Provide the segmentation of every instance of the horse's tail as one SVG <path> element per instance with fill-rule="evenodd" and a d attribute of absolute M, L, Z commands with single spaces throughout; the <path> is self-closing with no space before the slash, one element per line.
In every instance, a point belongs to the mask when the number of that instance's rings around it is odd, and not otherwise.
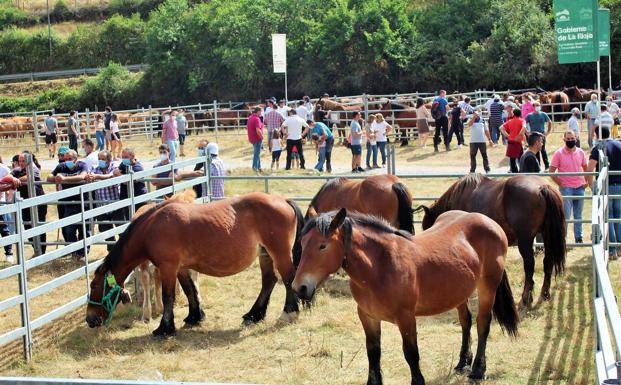
<path fill-rule="evenodd" d="M 507 332 L 511 336 L 516 338 L 518 331 L 519 316 L 517 311 L 509 281 L 505 270 L 504 272 L 499 286 L 497 287 L 495 300 L 493 308 L 493 313 L 503 330 Z"/>
<path fill-rule="evenodd" d="M 412 199 L 411 195 L 409 191 L 406 186 L 402 183 L 398 182 L 393 184 L 392 188 L 395 193 L 397 197 L 398 203 L 398 214 L 399 228 L 414 234 L 413 218 Z"/>
<path fill-rule="evenodd" d="M 292 250 L 293 262 L 294 267 L 297 269 L 301 258 L 302 249 L 301 244 L 301 233 L 304 226 L 304 218 L 302 213 L 298 205 L 292 200 L 288 199 L 287 202 L 293 209 L 296 217 L 296 231 L 295 238 Z"/>
<path fill-rule="evenodd" d="M 555 275 L 560 275 L 563 271 L 565 266 L 566 248 L 566 243 L 565 239 L 566 235 L 565 218 L 562 199 L 557 191 L 553 190 L 553 187 L 546 185 L 541 188 L 541 194 L 546 203 L 546 207 L 542 232 L 545 252 L 544 257 L 544 266 L 546 261 L 551 261 L 554 267 Z"/>

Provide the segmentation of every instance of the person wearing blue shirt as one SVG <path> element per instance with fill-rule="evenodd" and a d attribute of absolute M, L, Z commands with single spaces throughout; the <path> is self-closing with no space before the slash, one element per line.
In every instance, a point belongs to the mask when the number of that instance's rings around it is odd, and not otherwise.
<path fill-rule="evenodd" d="M 332 170 L 331 163 L 331 155 L 334 143 L 334 138 L 333 134 L 330 129 L 327 125 L 321 122 L 316 122 L 309 119 L 307 122 L 311 130 L 310 135 L 314 133 L 319 135 L 319 139 L 325 141 L 325 157 L 326 169 L 329 174 Z"/>
<path fill-rule="evenodd" d="M 448 142 L 448 120 L 447 111 L 448 101 L 446 98 L 446 91 L 440 89 L 439 94 L 434 100 L 432 106 L 437 109 L 437 113 L 433 115 L 435 122 L 434 147 L 434 152 L 439 152 L 438 147 L 440 143 L 440 132 L 442 132 L 443 139 L 445 144 L 446 151 L 450 151 L 450 146 Z"/>

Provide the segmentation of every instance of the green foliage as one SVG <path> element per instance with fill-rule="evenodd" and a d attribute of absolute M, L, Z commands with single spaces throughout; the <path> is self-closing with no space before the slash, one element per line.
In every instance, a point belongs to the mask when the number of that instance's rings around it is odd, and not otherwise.
<path fill-rule="evenodd" d="M 30 20 L 28 16 L 24 11 L 14 7 L 9 6 L 0 8 L 0 30 L 5 29 L 10 26 L 20 26 L 28 24 Z"/>
<path fill-rule="evenodd" d="M 126 105 L 134 100 L 133 94 L 135 93 L 138 86 L 141 75 L 131 73 L 118 64 L 110 63 L 107 68 L 93 78 L 87 80 L 83 87 L 80 89 L 78 97 L 80 104 L 85 107 L 104 106 L 108 105 L 115 106 Z"/>
<path fill-rule="evenodd" d="M 57 0 L 50 14 L 51 20 L 52 18 L 55 22 L 68 20 L 72 18 L 73 14 L 69 9 L 68 4 L 67 6 L 66 0 Z"/>

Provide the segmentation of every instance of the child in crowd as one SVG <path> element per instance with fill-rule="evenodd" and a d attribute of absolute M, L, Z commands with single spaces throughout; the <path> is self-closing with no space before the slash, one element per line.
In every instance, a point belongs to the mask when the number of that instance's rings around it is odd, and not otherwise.
<path fill-rule="evenodd" d="M 326 141 L 321 139 L 318 133 L 313 133 L 311 137 L 312 143 L 315 145 L 316 153 L 318 153 L 318 162 L 314 168 L 315 169 L 320 172 L 324 171 L 323 170 L 323 166 L 325 162 L 326 158 Z"/>
<path fill-rule="evenodd" d="M 271 169 L 273 170 L 275 165 L 276 170 L 280 169 L 279 168 L 279 162 L 280 156 L 282 152 L 282 142 L 280 132 L 279 130 L 274 130 L 272 134 L 271 143 L 272 158 Z"/>

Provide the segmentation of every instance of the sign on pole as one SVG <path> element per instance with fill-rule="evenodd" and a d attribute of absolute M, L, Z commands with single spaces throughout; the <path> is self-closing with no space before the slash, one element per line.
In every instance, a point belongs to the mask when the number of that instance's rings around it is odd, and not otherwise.
<path fill-rule="evenodd" d="M 563 64 L 587 62 L 594 62 L 599 60 L 599 43 L 597 30 L 598 28 L 598 0 L 554 0 L 555 26 L 557 44 L 558 60 L 559 64 Z"/>
<path fill-rule="evenodd" d="M 599 52 L 599 56 L 610 56 L 610 10 L 600 8 L 598 11 L 598 28 Z"/>
<path fill-rule="evenodd" d="M 272 43 L 273 57 L 274 73 L 286 73 L 287 64 L 286 55 L 286 34 L 272 34 Z"/>

